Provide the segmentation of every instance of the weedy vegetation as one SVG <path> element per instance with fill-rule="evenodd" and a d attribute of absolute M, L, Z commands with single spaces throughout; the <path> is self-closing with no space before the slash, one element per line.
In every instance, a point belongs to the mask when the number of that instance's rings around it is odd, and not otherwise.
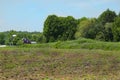
<path fill-rule="evenodd" d="M 76 19 L 72 16 L 62 17 L 63 16 L 52 15 L 48 15 L 44 23 L 43 30 L 43 32 L 32 32 L 16 31 L 12 30 L 3 32 L 0 32 L 0 45 L 4 45 L 5 47 L 7 44 L 7 47 L 1 48 L 4 46 L 0 46 L 0 80 L 120 80 L 120 41 L 120 14 L 116 14 L 116 12 L 109 9 L 105 10 L 102 14 L 97 17 L 99 18 L 90 18 L 84 17 Z"/>
<path fill-rule="evenodd" d="M 120 79 L 119 74 L 120 76 L 120 58 L 119 43 L 105 42 L 98 41 L 87 39 L 82 38 L 78 40 L 77 40 L 62 42 L 59 41 L 54 43 L 37 44 L 31 45 L 25 45 L 17 47 L 13 46 L 13 47 L 0 48 L 0 80 L 118 80 Z"/>

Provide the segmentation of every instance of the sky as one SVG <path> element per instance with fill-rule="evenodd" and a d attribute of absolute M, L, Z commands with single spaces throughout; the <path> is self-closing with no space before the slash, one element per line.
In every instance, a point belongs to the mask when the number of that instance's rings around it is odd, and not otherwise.
<path fill-rule="evenodd" d="M 43 32 L 44 22 L 46 19 L 48 15 L 50 15 L 54 14 L 58 16 L 72 16 L 76 18 L 77 19 L 85 16 L 86 17 L 90 18 L 95 17 L 97 18 L 102 12 L 109 8 L 110 10 L 114 11 L 118 14 L 120 11 L 120 0 L 0 0 L 0 32 L 12 30 L 21 31 L 27 31 L 31 32 L 35 31 L 39 32 Z"/>

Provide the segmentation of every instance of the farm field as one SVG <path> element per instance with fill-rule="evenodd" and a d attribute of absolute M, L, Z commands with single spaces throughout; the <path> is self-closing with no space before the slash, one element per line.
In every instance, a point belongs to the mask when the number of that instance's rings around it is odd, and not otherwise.
<path fill-rule="evenodd" d="M 120 76 L 120 52 L 118 51 L 103 50 L 91 49 L 93 50 L 85 49 L 64 49 L 46 48 L 23 48 L 11 47 L 7 47 L 5 48 L 0 48 L 0 80 L 118 80 L 120 79 L 119 74 Z"/>
<path fill-rule="evenodd" d="M 120 10 L 118 6 L 120 5 L 120 0 L 101 0 L 97 1 L 93 0 L 39 0 L 1 0 L 0 4 L 0 80 L 120 80 Z"/>

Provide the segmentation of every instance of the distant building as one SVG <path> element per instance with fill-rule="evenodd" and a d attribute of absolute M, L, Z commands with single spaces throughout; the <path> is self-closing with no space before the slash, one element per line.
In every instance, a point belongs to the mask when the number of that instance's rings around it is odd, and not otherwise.
<path fill-rule="evenodd" d="M 0 45 L 0 47 L 6 47 L 6 45 Z"/>
<path fill-rule="evenodd" d="M 23 43 L 27 44 L 31 44 L 31 41 L 29 39 L 25 38 L 21 39 L 23 40 Z"/>

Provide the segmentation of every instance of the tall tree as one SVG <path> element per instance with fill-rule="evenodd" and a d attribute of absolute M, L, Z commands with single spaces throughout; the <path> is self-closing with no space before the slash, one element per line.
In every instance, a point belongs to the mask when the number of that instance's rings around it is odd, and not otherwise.
<path fill-rule="evenodd" d="M 69 40 L 74 39 L 74 35 L 76 31 L 77 22 L 76 19 L 75 20 L 72 16 L 64 17 L 58 17 L 55 15 L 49 15 L 44 23 L 44 28 L 43 33 L 46 38 L 46 42 L 48 42 L 60 40 Z"/>
<path fill-rule="evenodd" d="M 77 30 L 75 36 L 77 38 L 82 37 L 94 39 L 95 38 L 97 33 L 102 30 L 103 30 L 103 26 L 98 24 L 96 19 L 94 18 L 92 19 L 86 19 L 81 21 L 78 25 Z"/>
<path fill-rule="evenodd" d="M 2 31 L 0 34 L 0 44 L 3 45 L 5 44 L 5 35 Z"/>
<path fill-rule="evenodd" d="M 64 30 L 63 36 L 64 40 L 69 40 L 74 39 L 74 35 L 76 31 L 77 23 L 77 21 L 71 16 L 69 16 L 65 18 L 65 24 L 64 26 L 63 24 Z M 65 34 L 66 38 L 64 36 Z M 62 23 L 64 24 L 64 22 Z"/>
<path fill-rule="evenodd" d="M 53 41 L 55 41 L 56 36 L 55 32 L 56 34 L 58 29 L 57 28 L 58 17 L 55 15 L 49 15 L 44 23 L 44 25 L 43 34 L 44 34 L 46 38 L 46 42 Z"/>
<path fill-rule="evenodd" d="M 99 21 L 104 25 L 106 23 L 114 22 L 114 20 L 117 16 L 115 12 L 108 9 L 102 13 L 98 18 Z"/>
<path fill-rule="evenodd" d="M 105 41 L 113 41 L 113 35 L 112 31 L 113 23 L 106 23 L 105 26 Z"/>
<path fill-rule="evenodd" d="M 115 23 L 114 21 L 112 31 L 113 33 L 114 41 L 120 41 L 120 17 L 118 17 L 115 19 Z"/>
<path fill-rule="evenodd" d="M 119 11 L 118 17 L 120 17 L 120 13 Z"/>
<path fill-rule="evenodd" d="M 84 37 L 85 37 L 85 36 L 87 32 L 88 31 L 86 31 L 88 27 L 90 24 L 90 23 L 89 19 L 87 19 L 80 21 L 80 22 L 77 27 L 77 30 L 75 34 L 75 38 Z"/>

